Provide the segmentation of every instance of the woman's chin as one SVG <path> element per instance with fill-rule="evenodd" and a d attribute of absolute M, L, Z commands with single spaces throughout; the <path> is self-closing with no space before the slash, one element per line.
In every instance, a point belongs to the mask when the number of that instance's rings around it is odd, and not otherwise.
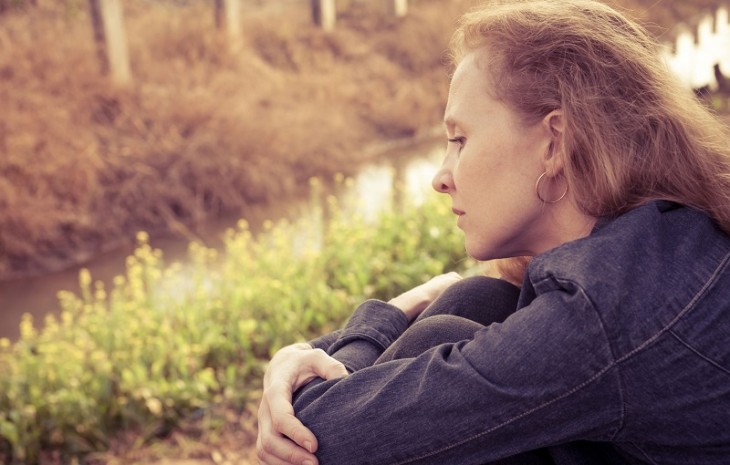
<path fill-rule="evenodd" d="M 473 259 L 479 261 L 485 261 L 493 259 L 498 258 L 496 253 L 488 247 L 484 247 L 483 245 L 470 245 L 468 242 L 465 246 L 467 255 Z"/>
<path fill-rule="evenodd" d="M 524 252 L 519 252 L 512 247 L 504 245 L 487 244 L 483 243 L 471 243 L 467 240 L 465 243 L 465 249 L 468 256 L 477 261 L 485 261 L 509 258 L 531 254 Z"/>

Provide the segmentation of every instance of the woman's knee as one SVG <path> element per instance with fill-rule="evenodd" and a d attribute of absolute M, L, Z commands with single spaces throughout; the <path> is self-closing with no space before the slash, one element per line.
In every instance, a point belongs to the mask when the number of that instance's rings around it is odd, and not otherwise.
<path fill-rule="evenodd" d="M 445 343 L 454 343 L 464 340 L 473 338 L 475 333 L 484 327 L 484 326 L 468 319 L 452 315 L 435 315 L 415 322 L 403 333 L 399 339 L 388 348 L 379 360 L 380 362 L 394 359 L 415 357 L 432 348 Z"/>
<path fill-rule="evenodd" d="M 507 281 L 483 276 L 474 276 L 462 280 L 451 286 L 418 317 L 417 322 L 436 315 L 452 315 L 466 318 L 484 325 L 502 321 L 516 310 L 520 289 Z"/>
<path fill-rule="evenodd" d="M 434 345 L 449 342 L 456 342 L 473 337 L 474 333 L 480 329 L 484 328 L 484 326 L 469 319 L 455 315 L 451 315 L 439 314 L 414 322 L 403 335 L 411 338 L 422 339 L 432 341 L 438 341 Z"/>

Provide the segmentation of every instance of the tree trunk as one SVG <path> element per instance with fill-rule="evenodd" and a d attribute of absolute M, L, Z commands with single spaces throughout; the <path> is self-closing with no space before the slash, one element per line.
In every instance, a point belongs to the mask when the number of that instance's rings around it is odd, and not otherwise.
<path fill-rule="evenodd" d="M 89 5 L 94 37 L 97 47 L 102 73 L 109 75 L 114 83 L 118 85 L 127 85 L 132 81 L 122 9 L 120 0 L 89 0 Z"/>
<path fill-rule="evenodd" d="M 334 29 L 336 18 L 335 0 L 311 0 L 313 21 L 317 25 L 326 31 L 330 31 Z"/>
<path fill-rule="evenodd" d="M 386 0 L 388 3 L 389 13 L 397 17 L 403 17 L 407 15 L 408 7 L 408 0 Z"/>
<path fill-rule="evenodd" d="M 241 0 L 215 0 L 215 18 L 216 28 L 225 33 L 228 43 L 230 49 L 235 50 L 241 45 L 241 23 L 240 18 L 241 4 Z"/>

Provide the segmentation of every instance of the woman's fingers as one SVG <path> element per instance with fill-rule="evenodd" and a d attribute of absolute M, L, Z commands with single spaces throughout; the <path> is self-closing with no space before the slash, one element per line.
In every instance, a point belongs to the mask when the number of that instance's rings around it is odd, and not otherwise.
<path fill-rule="evenodd" d="M 296 418 L 292 404 L 292 395 L 295 390 L 315 378 L 331 379 L 346 376 L 348 372 L 342 364 L 319 349 L 313 349 L 307 344 L 296 344 L 282 349 L 275 354 L 268 367 L 264 379 L 264 389 L 258 419 L 259 428 L 257 442 L 257 451 L 260 462 L 266 465 L 294 464 L 301 465 L 317 465 L 317 460 L 314 455 L 319 443 L 313 433 Z"/>
<path fill-rule="evenodd" d="M 310 361 L 310 366 L 312 370 L 317 376 L 326 380 L 334 379 L 347 376 L 348 374 L 347 370 L 342 363 L 326 354 L 327 353 L 320 349 L 314 349 L 309 353 Z"/>
<path fill-rule="evenodd" d="M 258 414 L 258 424 L 259 428 L 257 442 L 257 454 L 261 465 L 314 465 L 318 463 L 316 457 L 308 450 L 299 445 L 290 439 L 289 435 L 296 437 L 304 444 L 309 442 L 312 453 L 316 444 L 316 439 L 310 431 L 299 422 L 293 414 L 293 410 L 287 413 L 277 413 L 279 420 L 275 421 L 268 400 L 271 395 L 264 394 Z M 274 399 L 278 395 L 274 386 Z M 284 411 L 290 410 L 283 406 Z"/>
<path fill-rule="evenodd" d="M 273 383 L 264 394 L 264 398 L 269 411 L 272 429 L 277 433 L 285 436 L 296 444 L 310 453 L 314 453 L 318 445 L 317 440 L 313 433 L 307 428 L 296 418 L 291 402 L 291 398 L 292 394 L 290 386 L 284 383 Z"/>

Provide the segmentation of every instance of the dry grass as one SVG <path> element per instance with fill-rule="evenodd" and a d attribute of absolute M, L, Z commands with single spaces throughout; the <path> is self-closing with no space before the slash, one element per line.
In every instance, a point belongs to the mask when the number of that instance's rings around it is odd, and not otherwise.
<path fill-rule="evenodd" d="M 232 53 L 214 29 L 210 2 L 153 3 L 142 0 L 124 1 L 134 84 L 128 89 L 115 88 L 100 77 L 84 3 L 52 2 L 5 12 L 0 18 L 0 153 L 0 275 L 6 277 L 62 267 L 131 239 L 135 230 L 187 232 L 209 217 L 228 211 L 245 215 L 246 205 L 279 199 L 295 192 L 310 176 L 352 171 L 367 159 L 369 142 L 410 136 L 438 124 L 447 86 L 447 74 L 439 59 L 458 13 L 468 1 L 450 2 L 447 8 L 438 0 L 415 2 L 409 17 L 399 21 L 355 3 L 341 14 L 336 32 L 327 34 L 313 27 L 302 11 L 248 9 L 243 22 L 244 46 Z"/>

